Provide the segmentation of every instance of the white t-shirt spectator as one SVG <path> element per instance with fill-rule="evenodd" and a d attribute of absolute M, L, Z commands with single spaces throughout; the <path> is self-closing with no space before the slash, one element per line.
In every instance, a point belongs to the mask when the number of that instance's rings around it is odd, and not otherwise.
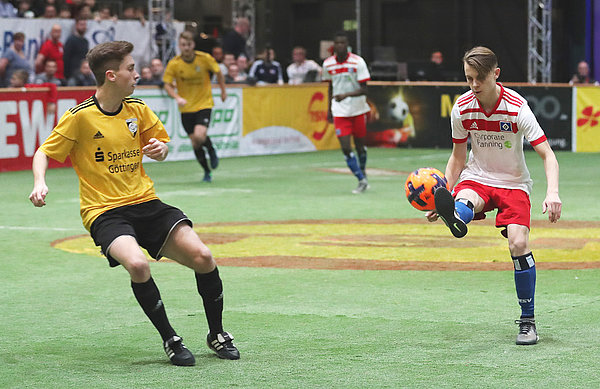
<path fill-rule="evenodd" d="M 315 61 L 311 60 L 304 60 L 301 64 L 293 63 L 287 67 L 288 83 L 293 85 L 297 85 L 303 83 L 306 75 L 309 71 L 313 71 L 317 72 L 317 76 L 314 81 L 320 81 L 321 68 Z"/>

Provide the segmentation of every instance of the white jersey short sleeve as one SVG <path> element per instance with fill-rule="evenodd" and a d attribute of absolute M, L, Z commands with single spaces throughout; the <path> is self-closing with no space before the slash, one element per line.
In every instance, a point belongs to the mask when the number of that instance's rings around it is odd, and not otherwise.
<path fill-rule="evenodd" d="M 472 180 L 488 186 L 512 189 L 521 189 L 530 195 L 532 187 L 532 181 L 526 165 L 523 150 L 523 140 L 527 139 L 532 146 L 542 143 L 546 140 L 545 134 L 524 98 L 514 91 L 500 85 L 501 93 L 495 109 L 488 115 L 484 112 L 474 94 L 470 91 L 460 96 L 453 107 L 451 115 L 452 133 L 452 139 L 454 143 L 464 143 L 470 137 L 471 147 L 467 164 L 460 176 L 460 180 Z"/>
<path fill-rule="evenodd" d="M 332 96 L 353 91 L 360 89 L 360 83 L 370 80 L 370 74 L 367 65 L 363 58 L 350 52 L 348 56 L 344 62 L 338 62 L 335 55 L 328 58 L 324 61 L 322 79 L 330 81 L 332 85 Z M 349 97 L 339 102 L 332 98 L 331 106 L 331 110 L 334 117 L 351 117 L 360 115 L 370 111 L 370 109 L 367 103 L 366 96 L 359 96 Z"/>

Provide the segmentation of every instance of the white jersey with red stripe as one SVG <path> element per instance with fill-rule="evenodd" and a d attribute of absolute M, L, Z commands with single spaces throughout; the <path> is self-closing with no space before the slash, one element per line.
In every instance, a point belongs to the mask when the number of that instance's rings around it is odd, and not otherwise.
<path fill-rule="evenodd" d="M 546 136 L 537 121 L 526 100 L 516 92 L 500 85 L 500 95 L 495 107 L 489 115 L 480 106 L 479 102 L 472 91 L 467 92 L 460 96 L 453 107 L 451 116 L 452 132 L 452 139 L 454 143 L 464 143 L 471 137 L 471 149 L 466 166 L 460 175 L 460 180 L 472 180 L 488 186 L 512 189 L 521 189 L 530 195 L 532 187 L 532 181 L 526 165 L 523 150 L 523 138 L 527 139 L 532 146 L 538 145 L 546 140 Z"/>
<path fill-rule="evenodd" d="M 347 58 L 342 62 L 338 62 L 335 55 L 327 58 L 323 63 L 323 69 L 322 80 L 326 80 L 332 82 L 332 97 L 339 94 L 351 92 L 360 89 L 360 83 L 370 80 L 370 74 L 367 66 L 363 58 L 353 53 L 348 53 Z M 339 102 L 332 98 L 331 107 L 333 117 L 352 117 L 371 111 L 367 103 L 365 95 L 358 96 L 348 97 Z"/>

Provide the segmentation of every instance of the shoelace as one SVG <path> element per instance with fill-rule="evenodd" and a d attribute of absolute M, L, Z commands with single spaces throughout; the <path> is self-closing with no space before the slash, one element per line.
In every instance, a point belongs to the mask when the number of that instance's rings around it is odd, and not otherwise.
<path fill-rule="evenodd" d="M 522 334 L 528 334 L 532 329 L 534 323 L 527 321 L 516 320 L 515 323 L 520 325 L 520 329 L 519 333 Z"/>

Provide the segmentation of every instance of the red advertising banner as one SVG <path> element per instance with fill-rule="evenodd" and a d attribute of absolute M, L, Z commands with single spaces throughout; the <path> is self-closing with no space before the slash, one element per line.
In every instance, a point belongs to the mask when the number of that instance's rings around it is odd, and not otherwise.
<path fill-rule="evenodd" d="M 77 90 L 59 90 L 55 114 L 47 113 L 48 93 L 47 88 L 35 88 L 24 91 L 10 89 L 0 92 L 0 172 L 22 170 L 27 170 L 31 168 L 32 158 L 36 150 L 47 137 L 64 112 L 89 97 L 94 93 L 93 89 Z M 50 167 L 71 166 L 68 160 L 62 164 L 50 159 Z"/>

